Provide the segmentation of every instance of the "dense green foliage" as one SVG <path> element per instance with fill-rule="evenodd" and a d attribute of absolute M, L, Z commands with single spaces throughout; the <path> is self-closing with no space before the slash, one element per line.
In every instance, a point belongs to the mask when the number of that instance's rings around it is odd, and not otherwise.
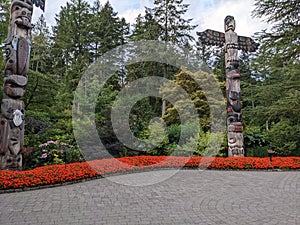
<path fill-rule="evenodd" d="M 247 95 L 245 98 L 252 105 L 245 106 L 246 124 L 256 127 L 260 135 L 255 134 L 256 138 L 260 137 L 260 146 L 268 144 L 280 155 L 299 155 L 300 141 L 299 137 L 300 131 L 300 81 L 299 77 L 300 65 L 300 30 L 299 15 L 300 1 L 282 0 L 264 0 L 255 2 L 256 9 L 252 13 L 258 17 L 264 17 L 266 21 L 273 25 L 271 31 L 263 31 L 257 34 L 257 38 L 261 45 L 260 50 L 251 62 L 249 71 L 252 76 L 248 80 L 248 88 L 244 88 Z M 256 148 L 257 144 L 252 146 Z"/>
<path fill-rule="evenodd" d="M 225 96 L 224 49 L 209 48 L 194 40 L 192 33 L 196 26 L 192 25 L 192 19 L 186 19 L 185 15 L 189 6 L 181 0 L 154 0 L 154 8 L 145 8 L 145 13 L 137 17 L 134 24 L 129 24 L 115 12 L 109 2 L 102 5 L 96 0 L 91 6 L 86 0 L 70 0 L 56 16 L 56 24 L 52 28 L 48 27 L 43 16 L 36 23 L 32 35 L 31 63 L 28 84 L 24 101 L 26 105 L 26 132 L 25 143 L 32 153 L 25 155 L 25 161 L 31 165 L 41 163 L 40 153 L 39 145 L 50 140 L 56 140 L 76 146 L 76 142 L 73 136 L 71 111 L 76 87 L 83 74 L 90 64 L 94 62 L 106 52 L 130 41 L 149 40 L 158 40 L 186 47 L 186 51 L 181 53 L 188 57 L 191 52 L 197 52 L 199 60 L 208 63 L 202 67 L 205 72 L 213 71 Z M 210 134 L 211 115 L 205 94 L 185 69 L 177 68 L 173 66 L 155 62 L 140 62 L 124 66 L 124 56 L 121 52 L 117 57 L 120 63 L 120 69 L 116 71 L 101 89 L 96 106 L 96 125 L 102 142 L 113 155 L 121 155 L 150 154 L 155 155 L 178 154 L 202 154 L 216 153 L 215 147 L 208 147 L 208 140 L 224 139 L 225 141 L 217 150 L 222 154 L 226 153 L 226 137 L 219 133 Z M 241 54 L 240 68 L 241 72 L 245 145 L 248 156 L 265 156 L 267 149 L 272 148 L 280 155 L 300 155 L 300 81 L 299 77 L 300 65 L 300 46 L 299 1 L 265 0 L 256 0 L 253 16 L 262 17 L 273 26 L 271 30 L 257 33 L 255 38 L 260 44 L 260 50 L 254 54 Z M 111 107 L 118 93 L 136 80 L 147 76 L 160 76 L 173 80 L 187 92 L 195 106 L 199 115 L 200 138 L 196 137 L 189 139 L 183 147 L 176 145 L 183 130 L 193 133 L 195 124 L 181 124 L 177 112 L 172 104 L 166 102 L 166 108 L 162 111 L 163 99 L 155 97 L 144 98 L 134 105 L 129 116 L 130 127 L 135 136 L 146 141 L 149 147 L 154 143 L 146 139 L 151 135 L 155 137 L 165 132 L 161 142 L 155 149 L 145 146 L 138 152 L 124 146 L 115 135 L 110 119 Z M 0 0 L 0 38 L 1 44 L 7 35 L 9 16 L 9 2 Z M 152 118 L 163 117 L 167 125 L 166 130 Z M 4 68 L 4 57 L 0 58 L 0 66 Z M 173 90 L 166 88 L 160 92 L 165 93 Z"/>
<path fill-rule="evenodd" d="M 5 0 L 0 0 L 0 47 L 1 53 L 4 53 L 4 48 L 3 50 L 5 40 L 7 36 L 8 31 L 9 17 L 10 2 Z M 4 65 L 4 59 L 2 56 L 0 59 L 0 65 L 2 69 Z M 1 76 L 2 78 L 2 75 Z M 2 94 L 1 95 L 2 97 Z"/>

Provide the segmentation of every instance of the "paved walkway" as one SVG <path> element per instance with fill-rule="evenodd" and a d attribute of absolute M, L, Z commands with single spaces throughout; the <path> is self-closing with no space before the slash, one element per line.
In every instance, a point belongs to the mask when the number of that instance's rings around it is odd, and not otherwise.
<path fill-rule="evenodd" d="M 182 225 L 189 224 L 227 224 L 231 225 L 262 224 L 286 224 L 291 225 L 300 223 L 300 172 L 276 172 L 230 171 L 208 171 L 186 170 L 180 171 L 170 178 L 159 183 L 155 178 L 168 177 L 173 171 L 162 170 L 158 171 L 116 176 L 67 186 L 16 193 L 0 194 L 0 225 L 45 225 L 60 224 L 65 225 L 70 224 L 74 225 L 101 224 L 116 225 L 131 224 L 141 225 L 146 224 L 178 224 Z M 142 182 L 151 180 L 152 185 L 143 186 Z M 127 182 L 130 186 L 123 184 Z"/>

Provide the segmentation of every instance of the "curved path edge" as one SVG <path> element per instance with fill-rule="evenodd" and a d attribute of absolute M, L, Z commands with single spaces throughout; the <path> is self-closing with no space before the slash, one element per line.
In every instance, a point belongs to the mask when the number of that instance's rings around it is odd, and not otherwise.
<path fill-rule="evenodd" d="M 37 225 L 78 224 L 82 225 L 97 224 L 182 224 L 271 224 L 300 224 L 300 173 L 296 171 L 282 172 L 245 171 L 181 170 L 165 181 L 151 185 L 137 187 L 121 184 L 125 181 L 129 182 L 138 179 L 148 179 L 149 175 L 162 176 L 169 170 L 161 170 L 134 174 L 118 175 L 105 179 L 98 179 L 80 183 L 52 188 L 24 192 L 6 193 L 0 195 L 0 224 L 21 225 Z"/>

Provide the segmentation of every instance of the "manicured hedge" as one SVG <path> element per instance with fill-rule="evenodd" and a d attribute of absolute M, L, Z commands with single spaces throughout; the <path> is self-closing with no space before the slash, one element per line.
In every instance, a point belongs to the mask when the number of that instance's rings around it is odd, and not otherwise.
<path fill-rule="evenodd" d="M 136 171 L 155 168 L 178 168 L 182 167 L 189 168 L 202 168 L 223 170 L 234 169 L 253 169 L 257 170 L 262 169 L 300 169 L 300 157 L 274 157 L 272 161 L 268 158 L 240 157 L 221 158 L 203 157 L 190 157 L 192 158 L 173 156 L 137 156 L 135 157 L 127 157 L 115 159 L 104 159 L 85 162 L 57 165 L 39 167 L 32 170 L 22 171 L 16 171 L 4 170 L 0 171 L 0 189 L 14 189 L 35 187 L 39 186 L 59 184 L 67 182 L 71 182 L 88 178 L 93 178 L 98 176 L 116 173 L 120 173 L 130 171 Z"/>

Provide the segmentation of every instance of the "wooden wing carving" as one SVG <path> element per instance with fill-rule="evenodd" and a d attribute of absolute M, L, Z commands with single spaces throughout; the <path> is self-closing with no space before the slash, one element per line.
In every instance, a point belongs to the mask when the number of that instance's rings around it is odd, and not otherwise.
<path fill-rule="evenodd" d="M 197 34 L 202 43 L 205 44 L 215 46 L 223 47 L 225 44 L 225 34 L 221 32 L 216 31 L 208 29 L 202 32 L 197 32 Z"/>
<path fill-rule="evenodd" d="M 254 40 L 249 37 L 239 36 L 238 37 L 238 49 L 246 52 L 254 52 L 258 49 L 259 45 L 258 43 L 254 42 Z"/>

